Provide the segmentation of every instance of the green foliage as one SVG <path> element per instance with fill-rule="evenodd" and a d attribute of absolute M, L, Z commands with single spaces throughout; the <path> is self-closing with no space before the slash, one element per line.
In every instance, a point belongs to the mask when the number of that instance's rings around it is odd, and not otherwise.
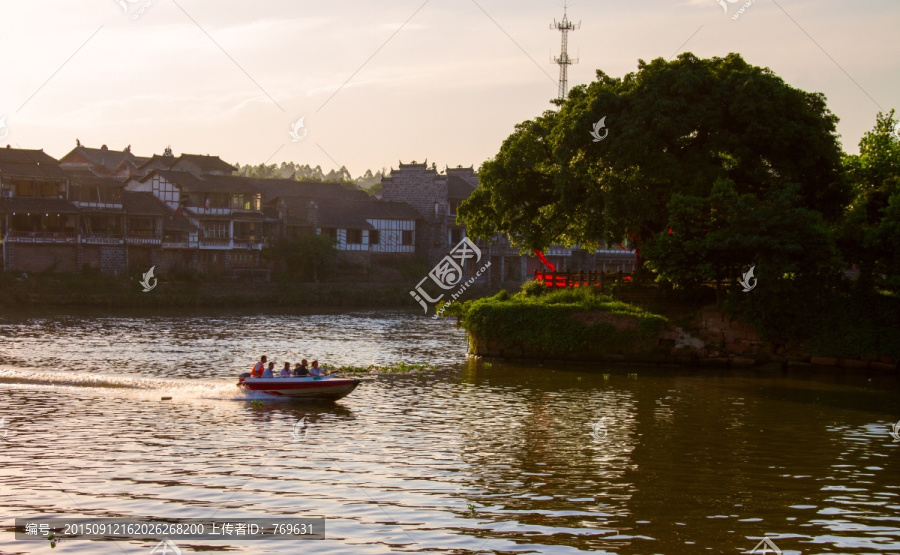
<path fill-rule="evenodd" d="M 751 66 L 735 53 L 723 58 L 700 59 L 686 53 L 673 60 L 639 61 L 638 71 L 616 80 L 598 71 L 596 82 L 574 88 L 558 112 L 551 111 L 518 125 L 493 159 L 482 164 L 480 186 L 458 210 L 471 235 L 486 238 L 500 231 L 508 234 L 523 250 L 542 249 L 553 243 L 591 245 L 630 237 L 639 249 L 651 236 L 666 230 L 673 194 L 708 198 L 717 179 L 731 179 L 738 195 L 751 194 L 761 198 L 789 183 L 798 183 L 796 197 L 800 207 L 821 212 L 831 222 L 839 217 L 850 196 L 840 174 L 840 149 L 835 128 L 837 119 L 828 109 L 823 95 L 794 89 L 768 69 Z M 594 141 L 589 132 L 603 116 L 610 135 L 603 141 Z"/>
<path fill-rule="evenodd" d="M 609 354 L 627 351 L 646 351 L 655 347 L 658 334 L 666 324 L 665 318 L 613 299 L 585 287 L 553 291 L 537 296 L 521 292 L 514 295 L 499 293 L 492 297 L 463 302 L 459 312 L 461 325 L 474 341 L 500 345 L 505 349 L 535 356 L 558 356 L 592 354 Z M 604 315 L 615 317 L 632 317 L 636 324 L 635 329 L 620 329 L 608 322 Z M 596 322 L 573 317 L 579 314 L 601 316 Z"/>
<path fill-rule="evenodd" d="M 879 356 L 890 356 L 895 361 L 900 360 L 900 298 L 890 295 L 859 291 L 852 294 L 843 295 L 833 301 L 819 322 L 819 328 L 811 343 L 812 349 L 817 355 L 843 358 L 872 360 Z"/>
<path fill-rule="evenodd" d="M 836 247 L 832 231 L 819 213 L 799 206 L 797 187 L 788 186 L 759 198 L 752 194 L 738 194 L 730 181 L 719 180 L 707 198 L 674 194 L 671 204 L 671 217 L 667 225 L 673 231 L 656 235 L 647 247 L 648 266 L 658 273 L 659 279 L 671 282 L 679 288 L 696 290 L 705 283 L 731 281 L 731 287 L 726 303 L 731 312 L 756 326 L 769 336 L 800 340 L 812 333 L 817 319 L 840 286 L 843 262 Z M 745 294 L 737 283 L 739 277 L 753 265 L 758 287 Z"/>
<path fill-rule="evenodd" d="M 394 269 L 400 272 L 403 281 L 417 281 L 427 274 L 431 267 L 424 256 L 418 256 L 414 258 L 405 258 L 381 262 L 381 266 Z"/>
<path fill-rule="evenodd" d="M 900 293 L 900 138 L 897 134 L 898 122 L 893 109 L 887 114 L 879 113 L 873 130 L 866 133 L 859 144 L 861 154 L 845 156 L 844 167 L 855 194 L 855 198 L 839 232 L 841 248 L 850 261 L 860 266 L 859 288 L 870 290 L 879 287 Z"/>
<path fill-rule="evenodd" d="M 335 263 L 337 255 L 333 239 L 329 236 L 309 233 L 279 240 L 275 247 L 268 252 L 264 251 L 267 257 L 283 265 L 286 272 L 284 276 L 288 282 L 305 281 L 318 281 L 320 276 L 332 269 Z"/>
<path fill-rule="evenodd" d="M 521 292 L 526 296 L 538 296 L 542 295 L 548 291 L 546 285 L 538 281 L 530 280 L 522 285 Z"/>
<path fill-rule="evenodd" d="M 269 179 L 293 179 L 298 181 L 325 182 L 333 182 L 348 185 L 355 189 L 366 190 L 373 195 L 380 191 L 382 178 L 386 172 L 385 168 L 374 173 L 369 169 L 361 176 L 353 178 L 347 168 L 342 166 L 339 170 L 331 170 L 326 174 L 320 166 L 312 167 L 307 164 L 296 164 L 292 162 L 283 162 L 280 166 L 276 164 L 265 165 L 261 164 L 255 166 L 249 165 L 242 166 L 236 163 L 239 175 L 249 177 Z"/>

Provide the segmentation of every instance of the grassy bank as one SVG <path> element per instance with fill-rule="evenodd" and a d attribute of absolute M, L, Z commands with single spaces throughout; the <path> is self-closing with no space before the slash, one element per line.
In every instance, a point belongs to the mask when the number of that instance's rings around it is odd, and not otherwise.
<path fill-rule="evenodd" d="M 458 316 L 460 326 L 470 334 L 470 353 L 491 356 L 506 356 L 566 358 L 592 358 L 615 354 L 648 354 L 656 347 L 659 334 L 668 325 L 666 318 L 586 288 L 563 290 L 548 292 L 540 284 L 526 284 L 521 292 L 511 295 L 505 291 L 488 298 L 472 300 L 450 308 L 451 312 Z"/>

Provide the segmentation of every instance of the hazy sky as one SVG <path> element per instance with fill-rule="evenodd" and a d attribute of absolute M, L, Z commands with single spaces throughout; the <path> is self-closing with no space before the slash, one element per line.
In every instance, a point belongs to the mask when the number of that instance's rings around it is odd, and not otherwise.
<path fill-rule="evenodd" d="M 558 67 L 549 59 L 559 51 L 560 35 L 548 25 L 563 14 L 559 0 L 332 0 L 326 1 L 248 0 L 0 0 L 0 118 L 6 117 L 0 141 L 24 148 L 40 148 L 59 158 L 80 140 L 87 146 L 121 149 L 130 143 L 135 154 L 151 155 L 171 145 L 175 153 L 217 154 L 229 162 L 251 163 L 292 161 L 330 168 L 345 164 L 353 175 L 414 160 L 477 167 L 495 153 L 516 124 L 548 110 L 557 90 Z M 890 0 L 754 0 L 737 21 L 731 18 L 744 3 L 727 3 L 727 15 L 716 0 L 581 0 L 569 3 L 569 16 L 583 25 L 570 36 L 570 54 L 581 59 L 569 72 L 570 86 L 592 81 L 598 68 L 617 78 L 636 69 L 637 59 L 667 58 L 686 50 L 704 58 L 738 52 L 751 64 L 769 67 L 794 87 L 826 93 L 831 110 L 842 120 L 838 127 L 845 150 L 856 153 L 859 136 L 874 125 L 876 111 L 900 107 L 900 2 Z M 289 130 L 300 117 L 305 117 L 300 141 L 292 142 Z"/>

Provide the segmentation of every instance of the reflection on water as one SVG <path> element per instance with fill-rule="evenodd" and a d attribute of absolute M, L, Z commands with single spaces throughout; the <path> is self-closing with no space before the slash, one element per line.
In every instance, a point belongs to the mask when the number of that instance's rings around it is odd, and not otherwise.
<path fill-rule="evenodd" d="M 900 552 L 899 443 L 892 442 L 888 423 L 900 418 L 896 385 L 836 384 L 836 378 L 806 379 L 780 374 L 645 369 L 554 368 L 465 361 L 465 336 L 450 323 L 403 313 L 363 312 L 351 314 L 257 314 L 0 317 L 0 413 L 8 432 L 0 453 L 0 553 L 149 553 L 153 543 L 72 541 L 56 547 L 12 539 L 12 518 L 40 514 L 75 516 L 242 517 L 326 516 L 327 540 L 299 545 L 281 541 L 181 542 L 182 552 L 227 550 L 250 553 L 518 552 L 681 553 L 749 551 L 766 534 L 786 553 Z M 377 376 L 337 403 L 313 404 L 244 394 L 233 379 L 261 354 L 280 360 L 316 357 L 335 365 L 425 361 L 439 366 L 433 373 Z M 300 442 L 292 434 L 292 426 L 303 417 L 309 434 Z"/>

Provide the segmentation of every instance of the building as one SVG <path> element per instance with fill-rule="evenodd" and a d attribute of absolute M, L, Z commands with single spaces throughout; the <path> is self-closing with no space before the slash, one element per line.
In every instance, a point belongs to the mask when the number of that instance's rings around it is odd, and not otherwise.
<path fill-rule="evenodd" d="M 457 208 L 478 187 L 478 174 L 472 167 L 445 168 L 444 172 L 438 173 L 435 164 L 413 162 L 406 164 L 400 162 L 398 170 L 391 168 L 390 175 L 382 179 L 382 195 L 385 200 L 407 203 L 417 211 L 421 219 L 417 231 L 416 251 L 426 256 L 430 265 L 436 264 L 457 244 L 466 236 L 464 224 L 457 222 Z M 552 244 L 543 254 L 561 272 L 581 270 L 602 270 L 610 273 L 635 271 L 635 252 L 622 247 L 605 249 L 591 252 Z M 488 279 L 489 283 L 522 282 L 533 276 L 535 270 L 543 268 L 543 263 L 536 258 L 520 254 L 518 248 L 511 245 L 508 236 L 497 234 L 488 241 L 479 240 L 475 242 L 492 263 Z M 476 270 L 470 260 L 470 267 L 464 269 L 467 275 L 472 275 Z"/>
<path fill-rule="evenodd" d="M 138 157 L 128 147 L 118 152 L 79 144 L 59 161 L 40 150 L 0 149 L 0 238 L 4 270 L 80 272 L 90 268 L 111 274 L 157 267 L 158 275 L 176 269 L 231 275 L 246 271 L 269 272 L 269 262 L 260 253 L 282 239 L 309 232 L 331 236 L 341 257 L 364 265 L 421 256 L 434 265 L 465 237 L 465 227 L 456 221 L 457 208 L 478 187 L 478 176 L 473 167 L 446 168 L 439 173 L 434 164 L 402 164 L 382 181 L 383 198 L 378 201 L 364 192 L 335 183 L 300 182 L 289 179 L 261 179 L 234 175 L 236 168 L 216 156 L 192 154 L 174 155 L 170 147 L 161 155 Z M 464 272 L 471 276 L 490 259 L 489 283 L 526 281 L 541 263 L 522 254 L 500 233 L 491 240 L 476 242 L 482 252 L 482 261 L 469 260 Z M 554 246 L 544 254 L 562 271 L 578 269 L 632 270 L 634 253 L 616 251 L 591 253 Z"/>

